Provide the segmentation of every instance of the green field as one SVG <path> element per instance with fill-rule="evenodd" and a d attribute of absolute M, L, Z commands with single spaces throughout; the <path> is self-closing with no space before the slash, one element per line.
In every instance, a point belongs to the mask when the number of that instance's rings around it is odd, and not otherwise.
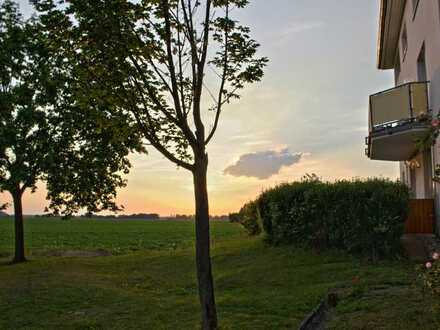
<path fill-rule="evenodd" d="M 0 225 L 0 329 L 197 329 L 199 324 L 199 309 L 195 276 L 193 222 L 133 221 L 26 219 L 25 223 L 29 262 L 21 265 L 8 265 L 13 244 L 13 220 L 2 219 Z M 331 322 L 332 329 L 437 329 L 428 302 L 412 284 L 414 280 L 413 265 L 403 263 L 363 264 L 341 253 L 317 254 L 288 247 L 269 247 L 259 238 L 248 238 L 239 225 L 215 221 L 212 225 L 213 265 L 220 324 L 222 329 L 294 329 L 326 293 L 328 289 L 340 287 L 345 296 Z M 64 257 L 62 251 L 98 251 L 109 251 L 112 256 L 76 257 Z M 360 279 L 360 285 L 353 285 L 352 280 L 357 275 Z"/>
<path fill-rule="evenodd" d="M 103 249 L 109 251 L 113 254 L 124 254 L 129 252 L 147 250 L 161 250 L 192 247 L 194 243 L 194 230 L 192 224 L 184 221 L 159 221 L 137 220 L 68 220 L 31 218 L 25 220 L 25 239 L 28 252 L 38 254 L 55 251 L 66 250 L 92 250 Z M 214 245 L 219 241 L 232 239 L 245 234 L 236 226 L 232 226 L 228 223 L 214 222 L 213 227 L 212 240 Z M 8 252 L 12 253 L 13 241 L 13 222 L 0 218 L 0 255 Z"/>

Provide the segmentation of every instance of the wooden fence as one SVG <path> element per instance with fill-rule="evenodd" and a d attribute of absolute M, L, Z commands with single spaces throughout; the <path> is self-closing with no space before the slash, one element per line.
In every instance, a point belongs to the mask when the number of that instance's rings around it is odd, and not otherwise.
<path fill-rule="evenodd" d="M 405 234 L 430 234 L 434 233 L 434 219 L 435 215 L 434 206 L 434 199 L 411 199 L 409 205 L 409 215 L 407 220 L 405 224 Z"/>

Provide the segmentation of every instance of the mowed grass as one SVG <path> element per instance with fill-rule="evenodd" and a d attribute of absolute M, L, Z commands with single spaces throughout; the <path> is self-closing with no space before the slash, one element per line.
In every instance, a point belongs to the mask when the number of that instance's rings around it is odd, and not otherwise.
<path fill-rule="evenodd" d="M 193 222 L 101 221 L 85 220 L 65 221 L 53 219 L 26 219 L 27 246 L 36 253 L 30 256 L 30 262 L 19 265 L 6 265 L 13 246 L 11 220 L 0 220 L 0 251 L 3 256 L 0 266 L 0 329 L 199 329 L 199 309 L 195 271 L 194 248 L 194 226 Z M 435 329 L 433 319 L 424 300 L 413 298 L 413 303 L 400 304 L 400 295 L 384 295 L 371 306 L 361 298 L 371 289 L 379 287 L 398 288 L 407 295 L 410 289 L 417 298 L 417 291 L 411 285 L 414 279 L 413 265 L 402 263 L 364 264 L 341 253 L 318 254 L 289 247 L 269 247 L 259 238 L 249 238 L 237 224 L 214 222 L 212 226 L 213 254 L 213 268 L 221 329 L 295 329 L 301 321 L 330 289 L 338 287 L 354 291 L 340 306 L 334 329 L 344 325 L 349 329 L 352 315 L 362 315 L 362 309 L 369 311 L 385 306 L 390 309 L 380 314 L 376 324 L 389 324 L 382 329 L 397 329 L 386 316 L 400 314 L 399 329 Z M 102 249 L 112 252 L 112 257 L 52 257 L 51 250 L 72 250 L 91 251 Z M 359 293 L 357 288 L 352 288 L 351 280 L 357 275 L 366 290 Z M 354 329 L 373 329 L 358 322 Z M 410 318 L 404 311 L 411 308 Z"/>

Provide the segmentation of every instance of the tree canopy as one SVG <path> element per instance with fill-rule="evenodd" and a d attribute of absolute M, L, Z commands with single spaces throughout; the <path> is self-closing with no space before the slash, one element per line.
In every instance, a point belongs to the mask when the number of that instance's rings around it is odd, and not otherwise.
<path fill-rule="evenodd" d="M 39 10 L 46 13 L 45 22 L 50 34 L 50 38 L 57 49 L 62 49 L 64 56 L 77 63 L 77 78 L 81 81 L 84 94 L 97 102 L 114 104 L 111 116 L 121 112 L 128 117 L 153 147 L 179 166 L 192 170 L 195 151 L 212 140 L 224 105 L 240 97 L 239 91 L 248 84 L 261 80 L 267 59 L 256 55 L 259 44 L 249 36 L 249 29 L 230 17 L 230 13 L 247 5 L 248 1 L 239 0 L 217 1 L 149 1 L 133 2 L 124 0 L 106 1 L 62 1 L 63 7 L 57 6 L 51 1 L 35 1 Z M 207 80 L 217 88 L 207 88 Z"/>
<path fill-rule="evenodd" d="M 75 212 L 82 208 L 95 212 L 104 209 L 117 209 L 114 199 L 117 188 L 124 185 L 123 173 L 127 173 L 130 166 L 127 156 L 130 151 L 143 149 L 137 134 L 124 122 L 125 118 L 113 116 L 111 120 L 105 118 L 100 108 L 105 106 L 81 102 L 74 98 L 75 85 L 72 66 L 48 47 L 50 41 L 37 16 L 25 21 L 18 10 L 17 4 L 8 0 L 3 3 L 0 10 L 0 60 L 2 64 L 0 73 L 0 190 L 23 193 L 26 189 L 35 190 L 37 181 L 44 180 L 47 184 L 50 207 L 55 212 L 64 211 L 68 213 Z"/>

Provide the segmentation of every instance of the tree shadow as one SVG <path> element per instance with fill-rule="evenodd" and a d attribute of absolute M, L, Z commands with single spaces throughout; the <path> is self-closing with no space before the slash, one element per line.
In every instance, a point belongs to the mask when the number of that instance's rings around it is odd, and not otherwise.
<path fill-rule="evenodd" d="M 11 260 L 0 260 L 0 267 L 7 266 L 9 266 L 13 264 Z"/>
<path fill-rule="evenodd" d="M 10 259 L 0 259 L 0 267 L 4 267 L 18 265 L 22 264 L 27 263 L 30 261 L 28 260 L 23 261 L 25 262 L 16 262 L 11 258 L 13 258 L 12 255 Z"/>

